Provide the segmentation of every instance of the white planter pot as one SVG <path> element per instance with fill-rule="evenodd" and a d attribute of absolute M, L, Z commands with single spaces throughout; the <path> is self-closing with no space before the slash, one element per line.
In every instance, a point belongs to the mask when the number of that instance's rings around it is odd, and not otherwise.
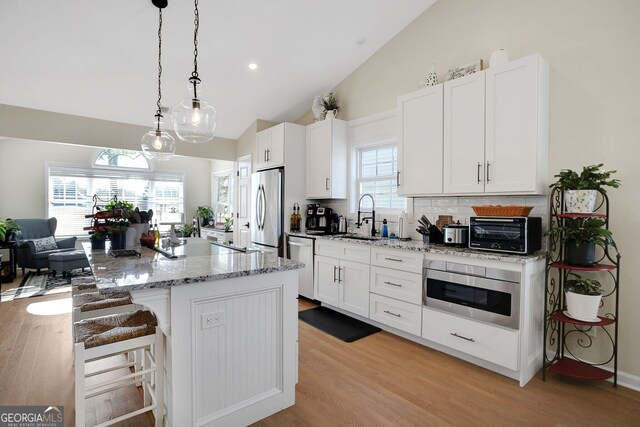
<path fill-rule="evenodd" d="M 568 291 L 565 294 L 567 305 L 567 312 L 568 316 L 575 319 L 589 322 L 598 320 L 598 310 L 602 296 L 603 295 L 586 295 L 578 294 Z"/>
<path fill-rule="evenodd" d="M 569 213 L 591 213 L 594 211 L 598 190 L 566 190 L 564 193 L 565 211 Z"/>
<path fill-rule="evenodd" d="M 138 233 L 136 229 L 132 227 L 129 227 L 126 232 L 126 242 L 125 244 L 126 248 L 130 248 L 134 246 L 136 237 Z"/>
<path fill-rule="evenodd" d="M 139 243 L 141 238 L 144 233 L 148 231 L 149 227 L 149 224 L 145 223 L 135 223 L 130 225 L 130 228 L 132 228 L 136 230 L 136 235 L 134 239 L 134 245 Z"/>

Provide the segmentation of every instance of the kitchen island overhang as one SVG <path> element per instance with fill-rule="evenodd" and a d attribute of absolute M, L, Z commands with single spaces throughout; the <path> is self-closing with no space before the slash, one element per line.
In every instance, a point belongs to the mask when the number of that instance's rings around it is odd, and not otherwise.
<path fill-rule="evenodd" d="M 87 243 L 85 249 L 100 292 L 107 293 L 113 290 L 129 290 L 135 302 L 154 312 L 166 337 L 166 425 L 248 425 L 294 404 L 297 375 L 297 312 L 298 270 L 303 264 L 283 259 L 268 253 L 241 253 L 188 256 L 172 260 L 148 248 L 135 248 L 142 255 L 138 258 L 114 258 L 108 254 L 108 249 L 94 252 Z M 201 239 L 190 239 L 187 245 L 197 246 L 211 244 Z"/>

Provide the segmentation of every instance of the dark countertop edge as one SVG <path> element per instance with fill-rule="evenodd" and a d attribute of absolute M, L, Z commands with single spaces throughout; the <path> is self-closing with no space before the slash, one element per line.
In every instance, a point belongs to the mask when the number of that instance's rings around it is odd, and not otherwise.
<path fill-rule="evenodd" d="M 421 245 L 419 240 L 402 241 L 397 239 L 389 239 L 367 240 L 352 239 L 338 235 L 329 235 L 309 234 L 302 232 L 294 232 L 287 235 L 301 237 L 319 239 L 342 241 L 349 243 L 367 245 L 367 246 L 432 253 L 457 256 L 506 262 L 520 263 L 524 264 L 530 262 L 534 262 L 546 258 L 546 251 L 539 251 L 532 254 L 522 255 L 483 251 L 440 244 L 434 244 L 427 246 Z"/>

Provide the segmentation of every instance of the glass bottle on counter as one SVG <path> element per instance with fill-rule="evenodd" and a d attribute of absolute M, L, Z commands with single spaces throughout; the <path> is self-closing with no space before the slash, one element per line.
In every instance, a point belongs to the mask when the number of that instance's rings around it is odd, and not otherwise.
<path fill-rule="evenodd" d="M 383 219 L 383 223 L 382 227 L 381 236 L 383 238 L 388 238 L 388 230 L 387 219 Z"/>
<path fill-rule="evenodd" d="M 159 248 L 160 240 L 160 234 L 157 221 L 156 220 L 154 227 L 154 234 L 155 238 L 154 243 L 154 248 Z"/>

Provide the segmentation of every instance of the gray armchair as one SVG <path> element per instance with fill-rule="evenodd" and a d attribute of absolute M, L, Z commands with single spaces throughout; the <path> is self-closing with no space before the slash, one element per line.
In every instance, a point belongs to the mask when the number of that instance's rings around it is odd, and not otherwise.
<path fill-rule="evenodd" d="M 48 258 L 49 254 L 75 250 L 76 237 L 71 237 L 57 240 L 54 236 L 57 225 L 57 218 L 50 218 L 48 219 L 13 219 L 22 228 L 17 233 L 17 246 L 16 250 L 17 262 L 22 269 L 24 275 L 25 268 L 36 269 L 39 275 L 42 268 L 49 268 L 49 262 Z M 39 239 L 47 237 L 54 237 L 57 243 L 58 249 L 53 250 L 37 251 L 32 239 Z"/>

